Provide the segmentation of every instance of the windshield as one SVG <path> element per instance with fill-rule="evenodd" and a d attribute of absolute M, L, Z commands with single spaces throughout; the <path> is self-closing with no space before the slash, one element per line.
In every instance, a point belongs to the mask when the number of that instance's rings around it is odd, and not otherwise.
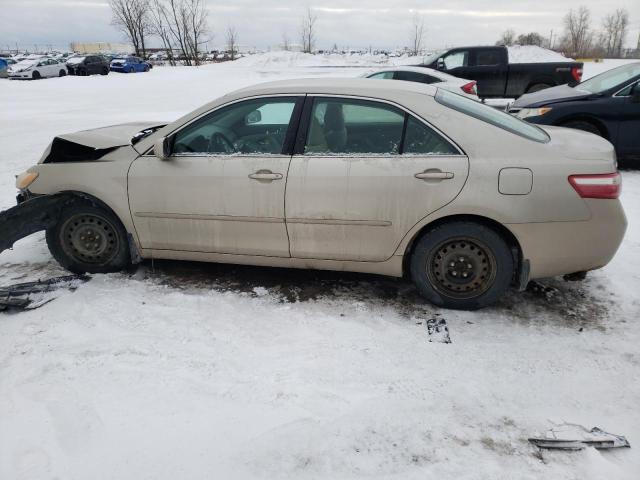
<path fill-rule="evenodd" d="M 448 107 L 518 135 L 537 142 L 544 143 L 549 142 L 549 136 L 541 129 L 531 124 L 525 122 L 511 115 L 476 101 L 439 88 L 435 97 L 438 102 Z"/>
<path fill-rule="evenodd" d="M 601 93 L 621 85 L 632 79 L 640 74 L 640 62 L 621 66 L 605 72 L 589 79 L 577 85 L 575 88 L 579 90 L 591 93 Z"/>

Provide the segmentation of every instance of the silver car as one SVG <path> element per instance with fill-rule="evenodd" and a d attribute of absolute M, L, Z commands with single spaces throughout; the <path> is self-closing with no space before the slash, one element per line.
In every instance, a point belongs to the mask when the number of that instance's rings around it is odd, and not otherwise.
<path fill-rule="evenodd" d="M 618 198 L 621 186 L 612 144 L 592 134 L 556 127 L 540 128 L 447 90 L 415 83 L 361 79 L 313 79 L 268 83 L 230 93 L 167 125 L 147 123 L 124 124 L 55 137 L 38 164 L 17 178 L 21 204 L 0 214 L 5 227 L 0 237 L 0 251 L 27 234 L 44 229 L 52 256 L 73 272 L 111 272 L 143 259 L 159 258 L 364 272 L 411 278 L 422 295 L 437 306 L 475 310 L 496 301 L 511 286 L 522 289 L 530 279 L 589 271 L 606 265 L 616 252 L 626 230 L 626 219 Z"/>

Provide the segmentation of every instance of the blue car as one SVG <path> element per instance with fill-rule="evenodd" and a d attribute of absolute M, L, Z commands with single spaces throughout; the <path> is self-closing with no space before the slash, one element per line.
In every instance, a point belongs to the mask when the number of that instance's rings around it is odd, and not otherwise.
<path fill-rule="evenodd" d="M 132 56 L 126 57 L 113 59 L 110 64 L 110 71 L 124 73 L 145 72 L 150 71 L 151 65 L 140 58 Z"/>

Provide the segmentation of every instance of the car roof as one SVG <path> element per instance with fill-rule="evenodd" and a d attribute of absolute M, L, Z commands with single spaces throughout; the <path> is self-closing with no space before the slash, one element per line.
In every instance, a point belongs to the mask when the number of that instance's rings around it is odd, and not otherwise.
<path fill-rule="evenodd" d="M 367 76 L 380 72 L 403 71 L 410 72 L 414 72 L 432 76 L 447 81 L 457 83 L 465 83 L 465 80 L 443 72 L 424 66 L 418 66 L 420 65 L 413 66 L 405 65 L 407 66 L 400 65 L 396 66 L 392 66 L 385 68 L 381 68 L 367 74 Z"/>
<path fill-rule="evenodd" d="M 437 88 L 431 85 L 413 82 L 403 82 L 382 79 L 374 81 L 364 78 L 309 78 L 305 79 L 295 79 L 276 81 L 263 83 L 244 88 L 233 92 L 234 97 L 254 93 L 258 95 L 269 94 L 302 93 L 365 96 L 384 98 L 390 95 L 412 93 L 431 96 L 435 96 Z"/>

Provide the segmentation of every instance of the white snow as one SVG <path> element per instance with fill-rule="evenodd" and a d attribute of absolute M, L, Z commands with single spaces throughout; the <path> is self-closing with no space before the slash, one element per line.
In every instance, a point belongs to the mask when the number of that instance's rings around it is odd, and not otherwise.
<path fill-rule="evenodd" d="M 566 57 L 560 53 L 551 50 L 536 46 L 521 46 L 517 45 L 508 47 L 508 55 L 510 63 L 530 63 L 553 62 L 573 62 L 574 60 Z"/>
<path fill-rule="evenodd" d="M 168 262 L 148 262 L 132 274 L 99 275 L 38 309 L 20 314 L 0 314 L 0 479 L 155 479 L 383 479 L 636 479 L 640 468 L 640 301 L 637 294 L 640 284 L 640 173 L 624 172 L 623 202 L 631 225 L 614 262 L 577 284 L 555 279 L 543 282 L 549 291 L 511 293 L 496 306 L 474 313 L 439 310 L 421 301 L 409 283 L 373 276 Z M 358 76 L 365 68 L 322 68 L 275 60 L 273 56 L 198 68 L 156 68 L 145 74 L 58 78 L 33 82 L 0 81 L 0 197 L 0 210 L 14 205 L 14 176 L 34 163 L 55 134 L 135 120 L 170 120 L 230 90 L 270 79 L 332 75 Z M 614 452 L 540 453 L 525 441 L 565 422 L 625 435 L 633 448 Z M 46 249 L 42 234 L 35 234 L 0 255 L 0 285 L 63 274 Z M 428 342 L 426 321 L 438 313 L 447 320 L 452 344 Z M 597 65 L 587 64 L 585 76 Z"/>

